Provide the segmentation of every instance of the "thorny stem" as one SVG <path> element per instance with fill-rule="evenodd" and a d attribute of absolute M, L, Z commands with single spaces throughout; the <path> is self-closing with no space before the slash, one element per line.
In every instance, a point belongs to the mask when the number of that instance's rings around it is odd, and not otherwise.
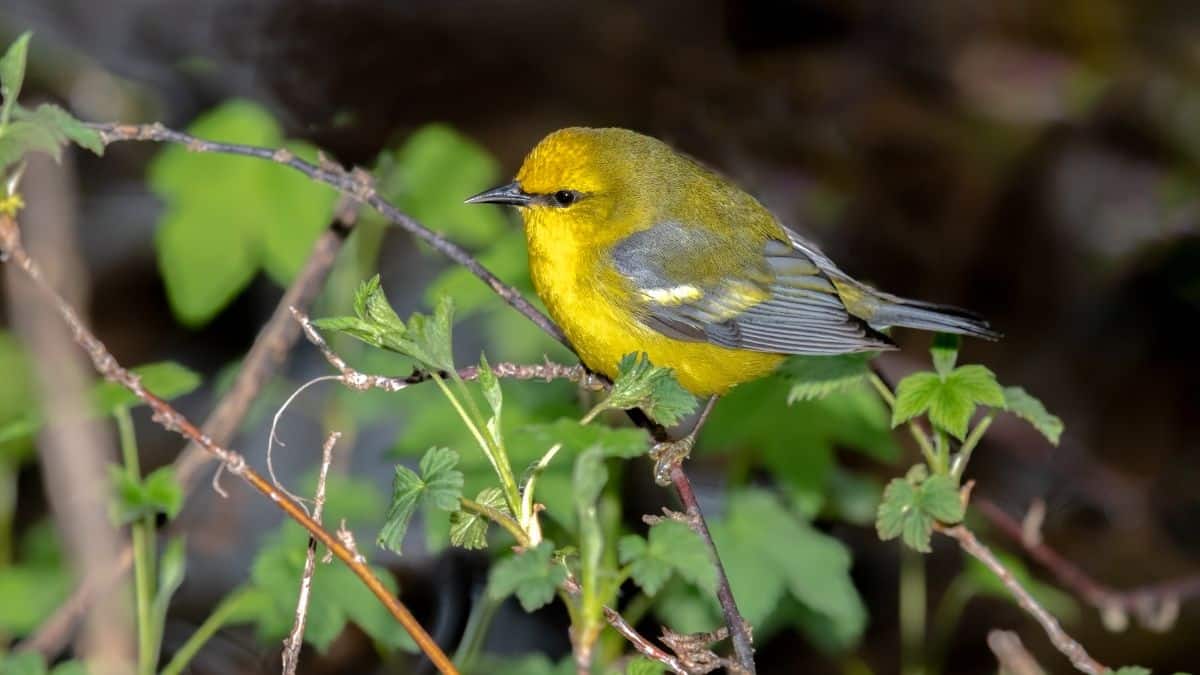
<path fill-rule="evenodd" d="M 938 527 L 939 531 L 957 541 L 962 550 L 978 560 L 997 576 L 1015 599 L 1020 607 L 1029 613 L 1041 626 L 1055 648 L 1070 660 L 1073 666 L 1078 670 L 1089 675 L 1102 675 L 1109 671 L 1106 667 L 1089 655 L 1085 648 L 1065 632 L 1056 618 L 1033 597 L 996 558 L 989 549 L 976 538 L 972 532 L 962 525 L 950 527 Z"/>
<path fill-rule="evenodd" d="M 138 675 L 153 675 L 156 664 L 157 641 L 155 637 L 151 607 L 154 595 L 154 523 L 153 516 L 143 516 L 130 524 L 131 544 L 133 555 L 135 599 L 138 640 Z M 142 479 L 132 418 L 128 407 L 120 406 L 115 413 L 120 447 L 126 475 L 131 482 L 140 483 Z"/>
<path fill-rule="evenodd" d="M 283 494 L 246 464 L 243 456 L 216 443 L 169 404 L 144 388 L 138 377 L 121 366 L 84 324 L 77 314 L 45 279 L 39 267 L 28 255 L 21 244 L 19 229 L 15 220 L 8 216 L 0 215 L 0 250 L 44 292 L 51 298 L 60 316 L 72 331 L 76 341 L 92 361 L 96 370 L 107 379 L 123 386 L 151 408 L 154 420 L 165 428 L 199 444 L 220 460 L 229 472 L 240 477 L 265 496 L 327 547 L 355 573 L 413 638 L 418 646 L 442 673 L 457 673 L 455 667 L 406 607 L 378 579 L 362 557 L 351 551 L 335 537 L 311 519 L 300 505 Z"/>

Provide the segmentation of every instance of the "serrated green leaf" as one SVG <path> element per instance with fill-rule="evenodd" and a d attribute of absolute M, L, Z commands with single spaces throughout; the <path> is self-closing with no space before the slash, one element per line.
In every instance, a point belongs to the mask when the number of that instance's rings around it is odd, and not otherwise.
<path fill-rule="evenodd" d="M 1060 418 L 1048 412 L 1040 400 L 1026 392 L 1022 387 L 1005 387 L 1004 392 L 1005 406 L 1007 411 L 1026 421 L 1049 440 L 1051 444 L 1057 446 L 1064 430 L 1064 424 Z"/>
<path fill-rule="evenodd" d="M 132 373 L 137 376 L 145 389 L 156 396 L 165 400 L 171 400 L 192 392 L 203 382 L 199 374 L 176 362 L 165 361 L 136 367 L 132 369 Z M 94 415 L 112 415 L 118 408 L 145 405 L 138 397 L 121 385 L 113 382 L 103 382 L 95 386 L 91 393 Z"/>
<path fill-rule="evenodd" d="M 102 157 L 104 150 L 104 144 L 99 132 L 85 125 L 61 107 L 53 104 L 42 104 L 32 111 L 19 106 L 15 107 L 13 113 L 14 118 L 34 124 L 42 128 L 54 138 L 56 145 L 60 146 L 68 142 L 72 142 Z"/>
<path fill-rule="evenodd" d="M 26 31 L 19 36 L 9 47 L 3 57 L 0 57 L 0 116 L 0 128 L 8 122 L 12 108 L 16 103 L 20 93 L 24 79 L 27 57 L 28 44 L 32 35 L 31 31 Z"/>
<path fill-rule="evenodd" d="M 632 578 L 648 595 L 655 596 L 674 572 L 709 594 L 715 589 L 715 570 L 709 558 L 705 544 L 687 525 L 673 520 L 664 520 L 652 526 L 646 539 L 636 535 L 625 535 L 618 544 L 619 561 L 625 565 L 629 565 Z"/>
<path fill-rule="evenodd" d="M 446 296 L 439 298 L 432 316 L 414 312 L 407 322 L 402 321 L 393 310 L 382 289 L 379 276 L 377 275 L 359 285 L 354 301 L 355 317 L 337 317 L 318 319 L 313 324 L 320 328 L 342 332 L 373 346 L 402 354 L 413 358 L 423 367 L 436 372 L 446 372 L 454 369 L 451 339 L 453 300 Z"/>
<path fill-rule="evenodd" d="M 277 163 L 223 154 L 189 152 L 185 146 L 172 145 L 163 150 L 150 165 L 148 176 L 151 189 L 166 203 L 156 236 L 158 261 L 173 312 L 183 322 L 194 327 L 206 323 L 242 291 L 261 268 L 280 284 L 288 283 L 307 258 L 316 237 L 329 225 L 337 192 Z M 303 143 L 285 142 L 278 124 L 264 108 L 246 101 L 231 101 L 203 115 L 187 128 L 190 134 L 209 140 L 282 148 L 309 160 L 316 158 L 316 149 Z"/>
<path fill-rule="evenodd" d="M 923 511 L 936 520 L 948 524 L 957 524 L 963 520 L 965 508 L 958 490 L 954 483 L 947 475 L 935 475 L 922 483 L 919 489 L 920 497 L 920 505 Z"/>
<path fill-rule="evenodd" d="M 493 566 L 488 589 L 490 595 L 495 599 L 502 599 L 515 592 L 525 612 L 531 612 L 547 604 L 553 599 L 556 589 L 566 578 L 566 570 L 559 564 L 554 563 L 552 559 L 554 547 L 550 541 L 543 541 L 537 547 L 501 560 Z"/>
<path fill-rule="evenodd" d="M 420 474 L 399 464 L 395 469 L 392 501 L 377 540 L 378 545 L 389 550 L 399 553 L 412 516 L 420 505 L 452 512 L 458 510 L 464 480 L 462 472 L 454 469 L 459 460 L 458 454 L 446 448 L 431 448 L 422 458 L 419 464 Z"/>
<path fill-rule="evenodd" d="M 876 523 L 877 534 L 881 540 L 887 541 L 900 536 L 904 530 L 904 524 L 914 509 L 917 501 L 916 488 L 906 480 L 897 478 L 892 480 L 885 488 L 879 505 Z"/>
<path fill-rule="evenodd" d="M 654 366 L 644 353 L 625 355 L 618 364 L 618 373 L 609 396 L 602 405 L 609 409 L 624 409 L 639 408 L 654 420 L 666 426 L 672 426 L 696 408 L 697 399 L 681 387 L 670 369 Z"/>
<path fill-rule="evenodd" d="M 451 514 L 449 535 L 451 544 L 470 550 L 487 548 L 487 535 L 489 520 L 485 517 L 464 510 L 460 510 Z M 504 497 L 503 491 L 499 488 L 492 487 L 480 491 L 474 501 L 484 506 L 495 509 L 503 513 L 511 515 Z"/>
<path fill-rule="evenodd" d="M 943 377 L 947 376 L 955 367 L 961 342 L 960 336 L 953 334 L 939 333 L 935 335 L 931 351 L 932 359 L 936 372 Z"/>
<path fill-rule="evenodd" d="M 786 398 L 789 405 L 799 401 L 807 401 L 821 399 L 831 394 L 848 388 L 862 381 L 869 372 L 869 361 L 876 356 L 878 352 L 826 356 L 791 356 L 783 365 L 781 372 L 790 379 L 791 387 Z"/>
<path fill-rule="evenodd" d="M 182 507 L 183 499 L 182 488 L 176 479 L 171 464 L 161 467 L 152 472 L 139 482 L 128 475 L 124 468 L 114 465 L 109 467 L 110 479 L 114 487 L 115 500 L 112 505 L 111 517 L 118 524 L 126 524 L 147 516 L 163 513 L 169 518 L 174 518 Z"/>
<path fill-rule="evenodd" d="M 61 144 L 53 129 L 28 121 L 12 121 L 0 130 L 0 170 L 16 162 L 25 154 L 31 152 L 43 152 L 49 155 L 56 161 L 61 160 Z"/>
<path fill-rule="evenodd" d="M 978 404 L 1000 407 L 1004 407 L 1004 394 L 991 371 L 981 365 L 965 365 L 954 369 L 943 376 L 929 372 L 916 373 L 903 379 L 897 387 L 892 422 L 894 427 L 916 416 L 927 412 L 932 423 L 960 440 L 964 438 L 971 418 Z"/>
<path fill-rule="evenodd" d="M 584 425 L 574 418 L 561 418 L 555 421 L 527 425 L 516 430 L 512 436 L 514 447 L 523 444 L 546 448 L 559 442 L 562 446 L 562 453 L 568 457 L 577 456 L 589 447 L 599 447 L 607 457 L 632 458 L 645 454 L 649 448 L 646 435 L 643 431 L 630 428 L 617 428 L 598 425 Z"/>

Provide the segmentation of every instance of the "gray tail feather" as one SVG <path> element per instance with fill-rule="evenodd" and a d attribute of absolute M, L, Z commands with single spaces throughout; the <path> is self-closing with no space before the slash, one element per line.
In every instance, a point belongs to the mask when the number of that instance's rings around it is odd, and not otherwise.
<path fill-rule="evenodd" d="M 967 335 L 994 341 L 1001 338 L 1002 334 L 992 330 L 988 322 L 978 315 L 956 307 L 906 299 L 881 293 L 881 303 L 871 317 L 870 324 L 877 326 L 894 326 Z"/>

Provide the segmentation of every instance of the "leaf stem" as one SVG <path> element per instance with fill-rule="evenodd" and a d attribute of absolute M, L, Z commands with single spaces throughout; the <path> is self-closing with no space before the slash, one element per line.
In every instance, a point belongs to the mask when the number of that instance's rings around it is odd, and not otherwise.
<path fill-rule="evenodd" d="M 951 475 L 955 482 L 959 482 L 964 474 L 973 452 L 995 418 L 995 412 L 989 412 L 972 430 L 965 440 L 954 458 L 951 468 Z"/>
<path fill-rule="evenodd" d="M 949 470 L 950 458 L 949 441 L 945 432 L 942 429 L 934 427 L 934 434 L 936 453 L 935 464 L 931 465 L 931 468 L 936 474 L 943 475 L 947 474 Z"/>
<path fill-rule="evenodd" d="M 520 506 L 520 496 L 510 468 L 506 463 L 503 467 L 490 444 L 462 403 L 447 385 L 443 376 L 438 373 L 431 373 L 431 378 L 450 402 L 488 459 L 497 475 L 501 480 L 505 495 L 506 501 L 513 512 L 517 512 Z"/>
<path fill-rule="evenodd" d="M 901 546 L 900 558 L 899 605 L 899 619 L 900 623 L 902 674 L 907 675 L 921 675 L 925 672 L 923 653 L 925 641 L 926 615 L 926 580 L 924 555 L 906 546 Z"/>
<path fill-rule="evenodd" d="M 161 670 L 161 675 L 180 675 L 206 642 L 219 630 L 234 617 L 244 603 L 253 598 L 253 591 L 247 588 L 238 588 L 224 598 L 176 652 L 169 663 Z"/>
<path fill-rule="evenodd" d="M 138 643 L 138 675 L 153 675 L 156 666 L 157 640 L 153 639 L 156 632 L 151 610 L 154 594 L 154 552 L 152 548 L 154 529 L 153 516 L 144 516 L 130 524 L 134 572 Z M 141 482 L 137 444 L 131 415 L 128 407 L 122 406 L 116 409 L 114 413 L 118 430 L 121 451 L 127 477 L 134 482 Z"/>
<path fill-rule="evenodd" d="M 470 614 L 462 637 L 453 658 L 457 666 L 464 672 L 475 672 L 474 663 L 485 642 L 489 627 L 502 601 L 493 598 L 486 585 L 480 593 L 477 601 Z"/>
<path fill-rule="evenodd" d="M 520 506 L 520 497 L 519 488 L 511 466 L 498 426 L 495 433 L 487 427 L 486 422 L 474 398 L 457 370 L 451 370 L 450 374 L 461 395 L 466 401 L 470 412 L 474 417 L 477 428 L 481 429 L 481 434 L 490 449 L 492 462 L 502 483 L 509 508 L 513 513 L 517 513 Z"/>
<path fill-rule="evenodd" d="M 530 540 L 528 535 L 517 521 L 509 515 L 497 509 L 464 497 L 460 497 L 459 502 L 462 509 L 474 514 L 488 519 L 506 529 L 516 540 L 521 547 L 530 547 Z"/>

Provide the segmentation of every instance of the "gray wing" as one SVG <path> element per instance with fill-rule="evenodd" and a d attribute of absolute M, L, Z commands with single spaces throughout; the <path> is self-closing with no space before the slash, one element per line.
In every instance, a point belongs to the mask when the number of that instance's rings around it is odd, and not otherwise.
<path fill-rule="evenodd" d="M 758 250 L 746 250 L 747 242 L 720 238 L 674 222 L 664 222 L 621 240 L 610 252 L 615 270 L 630 283 L 643 324 L 673 338 L 761 352 L 821 355 L 895 348 L 889 339 L 847 311 L 830 274 L 840 274 L 832 262 L 811 245 L 797 237 L 788 241 L 770 239 Z"/>

